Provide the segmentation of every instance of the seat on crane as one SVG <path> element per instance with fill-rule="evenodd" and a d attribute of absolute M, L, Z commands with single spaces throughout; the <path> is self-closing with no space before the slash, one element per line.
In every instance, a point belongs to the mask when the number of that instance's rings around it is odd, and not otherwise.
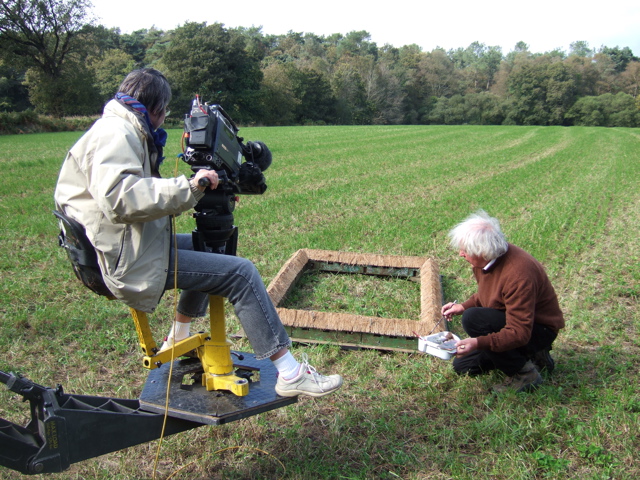
<path fill-rule="evenodd" d="M 73 268 L 75 275 L 84 285 L 95 293 L 113 299 L 115 298 L 104 282 L 98 262 L 97 255 L 93 246 L 87 236 L 84 226 L 72 218 L 59 211 L 53 211 L 54 215 L 59 219 L 60 231 L 58 237 L 59 245 L 65 249 Z"/>

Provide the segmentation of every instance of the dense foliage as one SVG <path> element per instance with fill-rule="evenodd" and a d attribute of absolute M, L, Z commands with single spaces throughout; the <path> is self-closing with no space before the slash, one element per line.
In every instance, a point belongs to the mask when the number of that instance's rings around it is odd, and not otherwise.
<path fill-rule="evenodd" d="M 128 34 L 95 24 L 90 15 L 90 4 L 84 0 L 0 0 L 0 112 L 30 110 L 57 116 L 99 114 L 102 104 L 113 94 L 124 74 L 136 67 L 153 66 L 162 70 L 171 79 L 175 96 L 172 109 L 179 120 L 196 92 L 206 101 L 220 103 L 239 123 L 269 125 L 326 124 L 481 124 L 540 125 L 639 126 L 640 59 L 626 46 L 591 48 L 584 40 L 573 43 L 569 53 L 560 50 L 534 54 L 523 41 L 506 54 L 498 47 L 475 42 L 463 49 L 424 51 L 416 45 L 379 47 L 365 30 L 325 36 L 290 31 L 282 35 L 264 35 L 259 28 L 227 29 L 224 25 L 189 22 L 173 30 L 144 29 Z"/>

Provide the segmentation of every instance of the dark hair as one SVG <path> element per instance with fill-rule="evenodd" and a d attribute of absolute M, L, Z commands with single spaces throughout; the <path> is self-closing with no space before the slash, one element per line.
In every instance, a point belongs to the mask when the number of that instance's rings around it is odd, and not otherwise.
<path fill-rule="evenodd" d="M 162 73 L 152 68 L 145 68 L 143 69 L 135 70 L 128 74 L 119 87 L 119 91 L 136 99 L 145 106 L 150 113 L 159 114 L 167 107 L 171 99 L 171 89 L 168 81 Z"/>

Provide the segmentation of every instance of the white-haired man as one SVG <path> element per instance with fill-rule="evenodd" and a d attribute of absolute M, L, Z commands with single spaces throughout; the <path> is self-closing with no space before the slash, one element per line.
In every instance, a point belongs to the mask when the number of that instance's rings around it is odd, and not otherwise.
<path fill-rule="evenodd" d="M 442 307 L 442 314 L 450 320 L 453 315 L 462 315 L 462 326 L 469 337 L 458 341 L 453 367 L 457 373 L 475 375 L 495 369 L 501 370 L 508 377 L 504 383 L 493 387 L 495 392 L 510 389 L 526 391 L 536 387 L 543 382 L 540 372 L 545 369 L 551 373 L 555 364 L 549 353 L 560 329 L 564 327 L 564 320 L 555 291 L 542 265 L 527 252 L 507 242 L 497 219 L 480 210 L 453 228 L 449 234 L 452 247 L 459 250 L 460 255 L 472 265 L 479 290 L 462 304 L 448 303 Z"/>

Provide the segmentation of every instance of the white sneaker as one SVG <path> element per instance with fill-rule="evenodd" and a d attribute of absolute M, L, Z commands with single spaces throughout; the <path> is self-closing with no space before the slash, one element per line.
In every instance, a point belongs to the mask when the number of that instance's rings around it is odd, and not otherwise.
<path fill-rule="evenodd" d="M 277 394 L 284 397 L 293 397 L 299 395 L 306 395 L 314 397 L 320 397 L 334 392 L 342 386 L 343 380 L 339 374 L 326 376 L 319 374 L 313 366 L 309 365 L 305 354 L 303 358 L 298 375 L 292 379 L 287 380 L 280 376 L 278 378 L 275 389 Z"/>
<path fill-rule="evenodd" d="M 175 337 L 165 337 L 164 341 L 159 351 L 163 351 L 169 349 L 171 349 L 176 342 L 174 338 Z"/>
<path fill-rule="evenodd" d="M 162 352 L 166 350 L 170 350 L 176 342 L 176 340 L 172 337 L 165 337 L 165 339 L 163 343 L 158 352 Z M 197 358 L 197 355 L 196 350 L 192 350 L 182 355 L 186 357 Z M 184 340 L 183 338 L 182 340 L 178 340 L 180 341 Z M 187 338 L 189 337 L 185 337 L 185 339 Z"/>

